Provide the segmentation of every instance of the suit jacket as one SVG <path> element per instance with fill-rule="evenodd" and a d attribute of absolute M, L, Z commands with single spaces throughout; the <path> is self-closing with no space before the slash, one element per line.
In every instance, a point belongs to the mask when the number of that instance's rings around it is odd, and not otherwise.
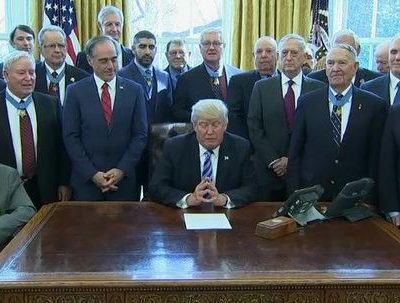
<path fill-rule="evenodd" d="M 4 80 L 0 79 L 0 91 L 6 88 L 6 82 Z"/>
<path fill-rule="evenodd" d="M 65 152 L 62 140 L 61 123 L 61 108 L 57 98 L 33 91 L 32 96 L 36 112 L 37 126 L 37 156 L 36 175 L 42 203 L 53 202 L 58 200 L 57 190 L 59 185 L 69 185 L 69 171 L 70 169 L 68 159 Z M 5 97 L 6 90 L 2 90 L 0 94 L 0 163 L 16 168 L 16 159 L 12 139 Z"/>
<path fill-rule="evenodd" d="M 255 165 L 258 182 L 263 186 L 268 186 L 272 189 L 283 189 L 285 185 L 284 179 L 277 177 L 271 168 L 268 168 L 268 164 L 277 159 L 283 157 L 288 157 L 290 136 L 287 124 L 283 96 L 281 86 L 281 76 L 279 75 L 271 78 L 259 81 L 255 85 L 251 96 L 248 117 L 249 135 L 255 151 Z M 301 95 L 326 86 L 324 83 L 303 76 L 301 91 Z"/>
<path fill-rule="evenodd" d="M 299 188 L 320 184 L 325 190 L 322 200 L 332 200 L 347 183 L 367 176 L 377 181 L 377 172 L 382 131 L 387 111 L 387 104 L 378 96 L 353 86 L 352 100 L 349 119 L 342 141 L 339 153 L 333 139 L 333 129 L 330 119 L 330 112 L 328 98 L 328 88 L 320 89 L 300 97 L 296 117 L 295 125 L 291 140 L 290 146 L 287 179 L 288 189 L 289 194 Z"/>
<path fill-rule="evenodd" d="M 381 146 L 379 184 L 379 209 L 386 213 L 391 212 L 399 212 L 400 210 L 400 163 L 400 105 L 394 105 L 390 109 L 386 123 Z"/>
<path fill-rule="evenodd" d="M 27 222 L 35 213 L 35 208 L 27 194 L 24 188 L 23 183 L 17 171 L 10 167 L 0 164 L 0 179 L 2 183 L 2 190 L 0 190 L 0 245 L 4 244 L 16 231 L 21 226 Z"/>
<path fill-rule="evenodd" d="M 163 70 L 168 73 L 170 81 L 172 85 L 172 91 L 174 91 L 176 87 L 176 82 L 175 84 L 172 78 L 171 72 L 169 67 L 171 66 L 169 65 Z M 185 72 L 190 70 L 191 68 L 188 64 L 187 66 L 187 70 Z M 184 73 L 182 72 L 180 75 L 181 75 Z"/>
<path fill-rule="evenodd" d="M 390 73 L 387 73 L 386 75 L 376 78 L 365 83 L 361 85 L 361 89 L 363 89 L 371 92 L 380 97 L 386 101 L 389 106 L 390 104 Z"/>
<path fill-rule="evenodd" d="M 150 183 L 149 192 L 151 200 L 173 206 L 187 194 L 192 192 L 201 180 L 199 146 L 195 132 L 177 136 L 167 140 L 164 145 L 163 155 L 157 164 L 152 178 Z M 254 185 L 254 170 L 250 158 L 250 145 L 248 140 L 226 132 L 220 147 L 217 168 L 216 186 L 219 192 L 227 194 L 235 205 L 239 207 L 256 200 L 256 193 L 257 189 Z"/>
<path fill-rule="evenodd" d="M 153 67 L 153 85 L 151 99 L 148 98 L 147 94 L 145 94 L 147 114 L 149 124 L 158 123 L 169 122 L 171 118 L 172 92 L 172 86 L 168 74 L 161 70 Z M 133 59 L 130 64 L 123 68 L 118 73 L 119 76 L 132 80 L 141 85 L 145 92 L 147 89 L 147 84 L 134 61 Z"/>
<path fill-rule="evenodd" d="M 195 103 L 202 99 L 216 98 L 215 94 L 213 93 L 210 81 L 210 77 L 205 67 L 204 62 L 196 67 L 182 74 L 177 83 L 173 98 L 174 101 L 172 109 L 175 122 L 190 122 L 191 108 Z M 241 70 L 235 67 L 227 65 L 224 65 L 227 81 L 227 87 L 229 84 L 230 79 L 233 75 L 241 73 Z"/>
<path fill-rule="evenodd" d="M 131 187 L 136 183 L 135 168 L 140 158 L 146 142 L 148 129 L 142 88 L 132 81 L 117 76 L 116 83 L 116 92 L 112 115 L 112 121 L 109 129 L 104 118 L 103 110 L 94 77 L 92 76 L 70 85 L 67 89 L 65 106 L 63 112 L 63 135 L 65 144 L 72 163 L 71 183 L 76 200 L 138 200 Z M 90 179 L 99 171 L 107 171 L 112 168 L 122 169 L 126 177 L 120 182 L 117 191 L 104 195 Z"/>
<path fill-rule="evenodd" d="M 361 85 L 362 84 L 368 81 L 376 78 L 382 76 L 382 74 L 381 73 L 370 70 L 361 67 L 357 69 L 355 81 L 354 84 L 356 87 L 360 87 Z M 318 71 L 312 72 L 307 75 L 307 77 L 321 81 L 327 84 L 329 84 L 328 79 L 326 75 L 326 71 L 327 70 L 323 69 Z"/>
<path fill-rule="evenodd" d="M 45 62 L 41 62 L 36 65 L 36 78 L 35 91 L 37 91 L 45 94 L 49 94 L 48 90 L 46 70 Z M 88 73 L 78 68 L 73 66 L 66 63 L 65 66 L 65 90 L 71 84 L 84 78 L 89 76 Z"/>
<path fill-rule="evenodd" d="M 88 62 L 87 59 L 86 53 L 84 51 L 80 51 L 77 56 L 76 67 L 77 67 L 85 71 L 90 74 L 93 74 L 93 69 Z M 119 68 L 121 68 L 127 65 L 131 62 L 134 57 L 132 50 L 122 45 L 121 44 L 122 58 L 122 67 Z"/>

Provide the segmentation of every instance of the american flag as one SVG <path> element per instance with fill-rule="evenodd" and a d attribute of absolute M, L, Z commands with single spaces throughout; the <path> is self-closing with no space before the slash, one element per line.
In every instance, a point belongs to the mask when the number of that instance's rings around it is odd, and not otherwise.
<path fill-rule="evenodd" d="M 75 12 L 75 6 L 73 0 L 46 0 L 44 5 L 44 9 L 43 26 L 50 25 L 56 25 L 62 28 L 66 34 L 67 38 L 67 62 L 73 65 L 76 61 L 76 57 L 80 49 L 80 45 L 78 39 L 78 35 L 77 20 Z"/>
<path fill-rule="evenodd" d="M 315 47 L 315 59 L 317 60 L 326 55 L 327 51 L 330 46 L 329 42 L 328 27 L 328 4 L 329 0 L 312 0 L 312 11 L 313 17 L 312 21 L 311 42 Z"/>

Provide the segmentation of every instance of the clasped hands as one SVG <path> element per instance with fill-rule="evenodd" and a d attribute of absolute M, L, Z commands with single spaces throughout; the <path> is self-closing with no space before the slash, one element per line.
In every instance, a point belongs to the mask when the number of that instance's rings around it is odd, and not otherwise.
<path fill-rule="evenodd" d="M 113 168 L 106 172 L 103 172 L 99 171 L 92 177 L 92 181 L 96 184 L 97 187 L 101 189 L 102 193 L 108 192 L 111 191 L 115 191 L 119 190 L 117 184 L 121 181 L 124 176 L 124 174 L 122 170 L 115 168 Z"/>
<path fill-rule="evenodd" d="M 278 159 L 272 164 L 272 168 L 277 176 L 279 177 L 283 177 L 286 173 L 287 168 L 288 158 L 286 157 L 282 157 Z"/>
<path fill-rule="evenodd" d="M 186 199 L 186 203 L 190 206 L 194 206 L 198 205 L 202 203 L 212 203 L 216 206 L 222 206 L 226 205 L 227 201 L 227 196 L 219 193 L 214 183 L 208 178 L 204 178 L 195 188 L 194 192 L 189 195 Z"/>

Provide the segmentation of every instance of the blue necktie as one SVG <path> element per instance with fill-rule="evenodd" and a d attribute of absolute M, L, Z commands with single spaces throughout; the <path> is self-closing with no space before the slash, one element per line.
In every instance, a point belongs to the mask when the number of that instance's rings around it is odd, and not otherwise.
<path fill-rule="evenodd" d="M 394 98 L 393 102 L 393 106 L 395 104 L 399 104 L 400 102 L 400 81 L 399 81 L 396 86 L 397 86 L 397 91 Z"/>
<path fill-rule="evenodd" d="M 202 175 L 202 179 L 206 178 L 206 177 L 210 179 L 211 182 L 213 174 L 212 169 L 212 164 L 211 157 L 213 153 L 213 151 L 212 150 L 208 150 L 204 153 L 205 157 L 205 160 L 203 166 Z"/>
<path fill-rule="evenodd" d="M 333 107 L 331 115 L 331 123 L 333 127 L 333 138 L 337 148 L 340 148 L 341 142 L 341 116 L 342 112 L 341 110 L 341 106 L 333 105 Z M 334 97 L 338 100 L 342 99 L 343 95 L 339 94 Z"/>

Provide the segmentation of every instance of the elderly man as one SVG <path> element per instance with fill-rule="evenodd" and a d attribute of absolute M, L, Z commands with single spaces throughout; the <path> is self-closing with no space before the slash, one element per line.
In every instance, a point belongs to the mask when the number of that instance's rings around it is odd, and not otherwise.
<path fill-rule="evenodd" d="M 229 112 L 229 120 L 228 131 L 246 138 L 249 138 L 247 125 L 247 121 L 249 102 L 254 85 L 258 80 L 268 78 L 278 74 L 276 70 L 277 60 L 277 45 L 275 40 L 271 37 L 267 36 L 262 36 L 255 43 L 253 51 L 254 62 L 256 69 L 251 71 L 232 76 L 228 88 L 227 104 Z"/>
<path fill-rule="evenodd" d="M 195 67 L 181 76 L 177 82 L 176 88 L 174 92 L 173 116 L 175 121 L 190 122 L 191 108 L 199 99 L 216 98 L 225 101 L 227 97 L 227 88 L 231 77 L 236 74 L 242 72 L 235 67 L 227 65 L 223 65 L 222 60 L 223 52 L 225 43 L 223 39 L 221 30 L 211 29 L 201 33 L 199 48 L 203 59 L 203 63 Z"/>
<path fill-rule="evenodd" d="M 377 71 L 384 74 L 388 73 L 390 70 L 388 59 L 389 55 L 389 47 L 390 41 L 385 41 L 377 45 L 377 46 L 375 50 L 374 55 L 376 66 Z"/>
<path fill-rule="evenodd" d="M 290 193 L 299 188 L 320 184 L 325 190 L 321 199 L 325 201 L 332 200 L 347 183 L 367 176 L 377 181 L 378 156 L 383 126 L 386 116 L 387 104 L 379 97 L 356 87 L 351 83 L 358 68 L 356 51 L 350 46 L 346 44 L 337 44 L 327 53 L 326 72 L 329 82 L 329 87 L 316 90 L 299 98 L 295 125 L 291 140 L 290 147 L 287 177 L 288 191 Z"/>
<path fill-rule="evenodd" d="M 342 30 L 335 33 L 332 39 L 332 45 L 339 44 L 346 44 L 352 46 L 355 50 L 358 57 L 361 50 L 360 41 L 358 36 L 351 30 Z M 357 70 L 352 81 L 352 82 L 356 87 L 360 87 L 363 83 L 381 76 L 381 73 L 369 70 L 358 66 Z M 307 76 L 314 79 L 321 81 L 327 84 L 329 83 L 326 73 L 325 69 L 317 71 L 308 74 Z"/>
<path fill-rule="evenodd" d="M 164 69 L 169 75 L 174 89 L 176 88 L 177 79 L 181 76 L 181 74 L 189 70 L 190 68 L 187 63 L 188 60 L 191 54 L 191 52 L 187 50 L 184 40 L 180 39 L 173 39 L 168 42 L 166 46 L 166 50 L 165 54 L 169 65 Z"/>
<path fill-rule="evenodd" d="M 391 39 L 388 46 L 389 62 L 389 66 L 390 72 L 385 75 L 367 82 L 361 86 L 361 88 L 369 91 L 379 96 L 385 100 L 388 105 L 400 104 L 400 38 L 400 34 Z"/>
<path fill-rule="evenodd" d="M 143 90 L 138 83 L 116 76 L 119 46 L 110 36 L 98 36 L 88 41 L 85 51 L 88 55 L 89 63 L 95 71 L 93 75 L 71 85 L 67 89 L 65 106 L 63 112 L 63 123 L 64 141 L 72 163 L 72 171 L 71 182 L 74 192 L 74 197 L 78 200 L 128 200 L 139 201 L 140 193 L 136 191 L 137 183 L 135 170 L 146 144 L 148 128 Z"/>
<path fill-rule="evenodd" d="M 102 35 L 107 35 L 114 39 L 118 43 L 120 41 L 123 29 L 124 21 L 124 17 L 122 11 L 118 8 L 112 5 L 108 5 L 103 7 L 98 14 L 98 26 L 100 30 Z M 118 69 L 129 64 L 134 57 L 132 51 L 121 44 L 118 45 L 119 51 L 118 49 L 117 67 Z M 77 56 L 76 66 L 82 69 L 91 74 L 93 73 L 93 68 L 88 62 L 87 58 L 87 54 L 84 52 L 80 52 Z"/>
<path fill-rule="evenodd" d="M 26 192 L 24 188 L 23 182 L 20 177 L 17 170 L 7 166 L 0 164 L 0 179 L 2 183 L 2 190 L 0 190 L 0 248 L 11 238 L 13 234 L 35 214 L 35 208 Z"/>
<path fill-rule="evenodd" d="M 192 107 L 191 118 L 194 128 L 194 132 L 169 139 L 165 144 L 162 157 L 157 164 L 149 187 L 150 198 L 154 201 L 177 207 L 184 208 L 195 206 L 206 203 L 216 206 L 229 208 L 242 206 L 256 199 L 256 188 L 254 184 L 254 174 L 252 164 L 250 160 L 250 144 L 246 139 L 227 133 L 228 115 L 226 106 L 221 100 L 213 99 L 205 99 L 198 102 Z"/>
<path fill-rule="evenodd" d="M 0 153 L 0 163 L 16 168 L 24 181 L 24 187 L 38 210 L 43 204 L 60 200 L 68 200 L 71 194 L 68 187 L 69 181 L 69 170 L 67 158 L 63 147 L 60 116 L 61 108 L 56 98 L 33 91 L 35 84 L 35 61 L 31 54 L 24 51 L 16 51 L 11 53 L 6 57 L 4 65 L 4 76 L 7 83 L 7 88 L 1 92 L 0 99 Z"/>
<path fill-rule="evenodd" d="M 305 52 L 306 44 L 303 38 L 296 34 L 288 34 L 279 41 L 279 59 L 282 73 L 269 79 L 259 81 L 255 84 L 250 101 L 248 119 L 249 135 L 255 151 L 255 164 L 257 177 L 263 201 L 283 201 L 286 197 L 286 190 L 285 183 L 290 135 L 293 129 L 295 110 L 298 104 L 298 98 L 303 94 L 325 86 L 321 82 L 305 77 L 302 73 L 302 66 L 305 59 Z"/>
<path fill-rule="evenodd" d="M 39 46 L 41 54 L 45 61 L 36 64 L 36 80 L 35 91 L 55 96 L 59 99 L 62 105 L 64 104 L 65 92 L 67 86 L 90 75 L 82 70 L 66 63 L 67 45 L 65 32 L 58 26 L 51 25 L 41 29 L 38 35 Z"/>

